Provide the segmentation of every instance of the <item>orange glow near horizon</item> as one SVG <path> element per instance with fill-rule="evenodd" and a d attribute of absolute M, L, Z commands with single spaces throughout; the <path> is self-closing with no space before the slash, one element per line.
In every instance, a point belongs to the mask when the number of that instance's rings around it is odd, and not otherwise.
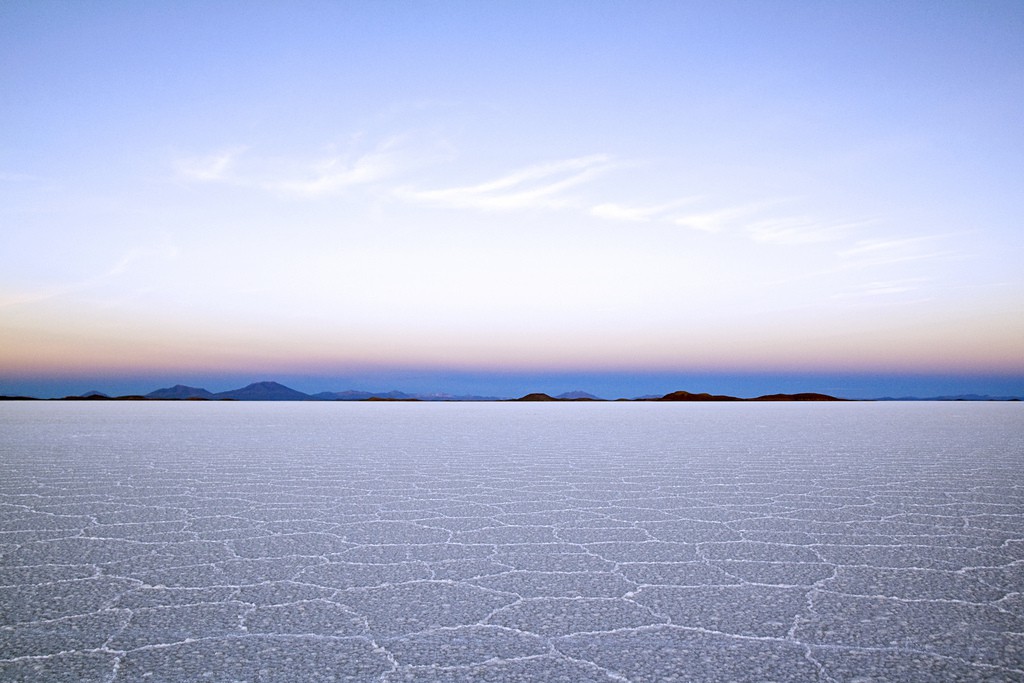
<path fill-rule="evenodd" d="M 193 328 L 188 336 L 149 329 L 107 335 L 95 329 L 89 334 L 36 330 L 3 337 L 0 372 L 14 376 L 145 372 L 149 371 L 234 372 L 260 368 L 268 372 L 306 373 L 335 372 L 349 368 L 447 368 L 470 371 L 690 371 L 761 372 L 1024 373 L 1024 358 L 1008 336 L 1003 344 L 988 343 L 979 348 L 972 330 L 919 328 L 858 334 L 847 330 L 828 335 L 773 335 L 733 329 L 639 334 L 576 335 L 566 332 L 503 334 L 500 339 L 483 336 L 447 336 L 437 332 L 342 335 L 308 332 L 279 337 L 237 329 L 227 333 Z"/>

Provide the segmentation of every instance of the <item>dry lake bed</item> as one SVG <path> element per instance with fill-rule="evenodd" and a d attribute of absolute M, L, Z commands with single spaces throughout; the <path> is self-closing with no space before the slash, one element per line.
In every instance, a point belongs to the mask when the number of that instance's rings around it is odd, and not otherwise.
<path fill-rule="evenodd" d="M 922 681 L 1022 681 L 1024 673 L 1024 405 L 1015 403 L 676 404 L 138 403 L 0 403 L 0 676 L 5 681 Z"/>

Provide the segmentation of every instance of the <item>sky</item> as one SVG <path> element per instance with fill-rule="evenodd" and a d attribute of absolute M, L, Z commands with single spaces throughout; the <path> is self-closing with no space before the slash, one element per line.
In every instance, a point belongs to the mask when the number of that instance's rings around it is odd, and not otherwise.
<path fill-rule="evenodd" d="M 305 391 L 392 390 L 489 394 L 582 389 L 610 397 L 686 390 L 719 392 L 830 391 L 851 397 L 922 393 L 1024 393 L 1024 3 L 1017 1 L 593 2 L 62 2 L 9 0 L 0 4 L 0 393 L 142 392 L 182 381 L 220 390 L 273 378 Z"/>

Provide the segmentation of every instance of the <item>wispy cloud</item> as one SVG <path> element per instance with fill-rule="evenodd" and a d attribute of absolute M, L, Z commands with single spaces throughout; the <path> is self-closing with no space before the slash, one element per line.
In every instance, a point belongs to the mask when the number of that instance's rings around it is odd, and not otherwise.
<path fill-rule="evenodd" d="M 246 147 L 234 147 L 204 156 L 179 159 L 175 165 L 180 176 L 187 180 L 202 182 L 223 182 L 232 180 L 231 173 L 237 158 L 246 151 Z"/>
<path fill-rule="evenodd" d="M 942 258 L 962 258 L 964 254 L 948 249 L 924 249 L 926 245 L 942 238 L 942 235 L 927 235 L 905 238 L 867 239 L 856 242 L 853 246 L 836 252 L 842 261 L 841 270 L 861 269 Z"/>
<path fill-rule="evenodd" d="M 336 194 L 354 186 L 370 184 L 384 180 L 397 174 L 406 164 L 401 150 L 400 141 L 396 138 L 385 142 L 372 151 L 356 156 L 334 156 L 315 162 L 308 171 L 295 178 L 265 180 L 261 185 L 269 190 L 311 198 Z"/>
<path fill-rule="evenodd" d="M 779 205 L 794 201 L 789 199 L 778 199 L 711 209 L 679 215 L 678 208 L 700 201 L 702 197 L 690 197 L 678 200 L 654 205 L 631 205 L 619 203 L 603 203 L 590 208 L 590 215 L 603 219 L 635 223 L 666 222 L 706 233 L 744 232 L 752 240 L 759 243 L 785 245 L 802 245 L 838 241 L 847 238 L 854 230 L 875 222 L 870 220 L 850 221 L 824 221 L 808 216 L 778 216 L 776 210 Z"/>
<path fill-rule="evenodd" d="M 903 252 L 924 242 L 936 239 L 939 236 L 917 236 L 919 237 L 888 239 L 873 239 L 859 240 L 852 247 L 836 252 L 841 256 L 846 257 L 868 255 L 891 254 L 897 252 Z"/>
<path fill-rule="evenodd" d="M 178 256 L 179 250 L 171 244 L 165 242 L 156 246 L 136 247 L 126 250 L 106 269 L 90 277 L 33 289 L 7 290 L 0 289 L 0 309 L 11 308 L 67 296 L 96 289 L 129 273 L 139 262 L 170 261 Z"/>
<path fill-rule="evenodd" d="M 681 207 L 699 200 L 699 197 L 690 197 L 674 201 L 655 205 L 641 206 L 616 203 L 605 203 L 594 206 L 590 210 L 590 214 L 601 219 L 629 222 L 649 222 L 653 220 L 669 218 L 668 214 Z"/>
<path fill-rule="evenodd" d="M 835 293 L 831 298 L 837 301 L 844 301 L 858 306 L 903 305 L 922 303 L 931 300 L 924 288 L 933 280 L 924 277 L 874 281 L 866 282 L 858 286 Z"/>
<path fill-rule="evenodd" d="M 571 203 L 564 195 L 565 191 L 589 182 L 613 168 L 615 164 L 608 155 L 598 154 L 535 165 L 515 171 L 493 180 L 474 185 L 432 190 L 401 189 L 397 195 L 410 200 L 458 208 L 467 208 L 490 211 L 564 207 Z"/>
<path fill-rule="evenodd" d="M 806 217 L 786 217 L 761 220 L 746 225 L 747 234 L 756 242 L 784 245 L 803 245 L 836 241 L 846 238 L 852 230 L 869 225 L 874 221 L 824 222 Z"/>
<path fill-rule="evenodd" d="M 863 259 L 848 262 L 842 269 L 848 270 L 861 269 L 936 259 L 948 259 L 963 258 L 962 254 L 951 250 L 934 251 L 900 254 Z"/>
<path fill-rule="evenodd" d="M 105 272 L 102 277 L 107 278 L 120 275 L 128 271 L 133 264 L 141 260 L 152 258 L 164 260 L 172 260 L 178 256 L 179 250 L 175 247 L 167 244 L 154 247 L 140 247 L 129 249 L 116 261 L 114 265 Z"/>
<path fill-rule="evenodd" d="M 725 208 L 690 214 L 678 217 L 672 220 L 674 224 L 691 229 L 711 233 L 716 233 L 742 225 L 741 219 L 749 217 L 764 209 L 765 204 L 752 204 Z"/>
<path fill-rule="evenodd" d="M 25 289 L 0 291 L 0 309 L 10 308 L 46 300 L 62 295 L 72 288 L 66 287 L 48 287 L 33 290 Z"/>
<path fill-rule="evenodd" d="M 836 294 L 835 298 L 842 298 L 856 296 L 880 296 L 906 293 L 919 289 L 921 284 L 927 282 L 929 278 L 905 278 L 896 280 L 880 281 L 873 281 L 865 283 L 854 290 Z"/>
<path fill-rule="evenodd" d="M 364 186 L 394 178 L 404 172 L 440 155 L 437 150 L 418 150 L 401 136 L 394 136 L 368 150 L 351 150 L 310 159 L 260 157 L 246 147 L 234 147 L 203 156 L 179 159 L 174 163 L 179 176 L 191 182 L 218 183 L 239 187 L 258 189 L 272 193 L 302 198 L 316 198 L 338 194 L 356 186 Z"/>

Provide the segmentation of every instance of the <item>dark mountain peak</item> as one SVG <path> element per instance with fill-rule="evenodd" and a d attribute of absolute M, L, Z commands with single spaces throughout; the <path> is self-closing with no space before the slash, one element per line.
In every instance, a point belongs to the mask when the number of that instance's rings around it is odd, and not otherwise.
<path fill-rule="evenodd" d="M 364 400 L 374 395 L 372 392 L 352 390 L 346 390 L 338 392 L 321 392 L 313 395 L 313 398 L 324 400 L 338 401 L 355 400 Z"/>
<path fill-rule="evenodd" d="M 291 391 L 291 389 L 275 381 L 261 381 L 252 383 L 243 388 L 246 390 L 279 390 L 283 389 Z"/>
<path fill-rule="evenodd" d="M 563 393 L 555 397 L 556 399 L 565 400 L 603 400 L 592 394 L 579 390 L 575 390 Z"/>
<path fill-rule="evenodd" d="M 479 395 L 457 395 L 440 392 L 433 392 L 435 393 L 417 394 L 415 396 L 421 400 L 428 401 L 468 402 L 487 401 L 501 401 L 508 400 L 508 397 L 485 396 Z"/>
<path fill-rule="evenodd" d="M 319 400 L 340 401 L 355 401 L 375 399 L 409 400 L 419 398 L 419 396 L 409 394 L 399 391 L 377 392 L 373 392 L 354 390 L 347 390 L 338 392 L 320 392 L 311 397 Z"/>
<path fill-rule="evenodd" d="M 375 394 L 375 397 L 379 398 L 399 400 L 405 400 L 418 398 L 418 397 L 396 390 Z"/>
<path fill-rule="evenodd" d="M 1018 401 L 1022 399 L 1018 396 L 1000 396 L 972 394 L 960 394 L 956 395 L 946 395 L 927 400 L 946 401 Z"/>
<path fill-rule="evenodd" d="M 146 398 L 153 399 L 177 400 L 198 399 L 208 399 L 213 398 L 213 394 L 205 389 L 178 384 L 172 387 L 164 388 L 153 391 L 145 395 Z"/>
<path fill-rule="evenodd" d="M 272 381 L 262 381 L 253 383 L 242 388 L 213 394 L 213 398 L 222 399 L 249 400 L 284 401 L 313 400 L 311 396 Z"/>
<path fill-rule="evenodd" d="M 108 394 L 101 392 L 97 390 L 93 390 L 87 392 L 80 395 L 80 398 L 111 398 Z"/>
<path fill-rule="evenodd" d="M 827 395 L 818 393 L 806 392 L 805 393 L 787 394 L 773 394 L 761 396 L 750 400 L 759 401 L 841 401 L 846 400 Z"/>
<path fill-rule="evenodd" d="M 722 401 L 736 401 L 743 400 L 736 397 L 721 395 L 714 395 L 707 393 L 698 393 L 696 394 L 685 391 L 675 391 L 653 400 L 664 401 L 682 401 L 699 402 Z"/>
<path fill-rule="evenodd" d="M 559 400 L 544 393 L 531 393 L 524 396 L 513 400 L 520 401 L 554 401 Z"/>
<path fill-rule="evenodd" d="M 961 394 L 957 395 L 950 395 L 927 397 L 909 396 L 895 397 L 887 396 L 879 398 L 869 399 L 876 401 L 1018 401 L 1022 400 L 1022 396 L 998 396 L 974 394 Z"/>
<path fill-rule="evenodd" d="M 817 393 L 777 394 L 770 394 L 751 399 L 746 399 L 724 395 L 714 395 L 707 393 L 692 393 L 685 391 L 676 391 L 654 400 L 667 401 L 715 402 L 722 401 L 836 401 L 845 400 L 822 394 Z"/>

